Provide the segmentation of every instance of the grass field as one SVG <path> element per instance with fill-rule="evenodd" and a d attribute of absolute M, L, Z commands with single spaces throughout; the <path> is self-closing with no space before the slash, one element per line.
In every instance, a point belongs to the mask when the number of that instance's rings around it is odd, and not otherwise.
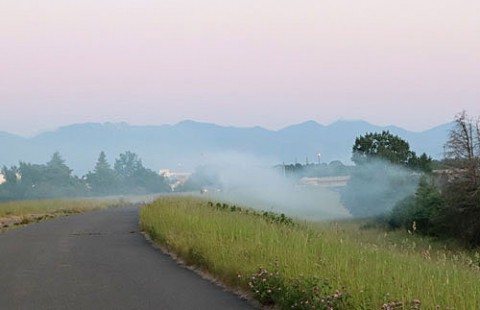
<path fill-rule="evenodd" d="M 233 288 L 248 291 L 264 304 L 275 304 L 282 308 L 316 309 L 369 309 L 474 309 L 480 309 L 479 254 L 448 250 L 445 246 L 416 236 L 414 232 L 386 232 L 380 229 L 364 229 L 362 224 L 354 221 L 298 222 L 294 225 L 280 223 L 243 209 L 239 212 L 228 207 L 220 209 L 206 200 L 193 197 L 164 197 L 143 208 L 141 212 L 141 226 L 156 241 L 185 261 L 189 265 L 195 265 Z"/>

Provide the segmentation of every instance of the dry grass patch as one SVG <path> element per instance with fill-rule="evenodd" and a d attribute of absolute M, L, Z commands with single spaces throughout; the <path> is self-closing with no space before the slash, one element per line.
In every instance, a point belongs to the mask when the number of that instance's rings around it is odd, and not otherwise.
<path fill-rule="evenodd" d="M 116 206 L 126 205 L 126 202 L 120 199 L 58 199 L 54 200 L 40 200 L 22 201 L 0 202 L 0 231 L 21 225 L 24 225 L 37 222 L 48 219 L 71 214 L 79 213 Z"/>

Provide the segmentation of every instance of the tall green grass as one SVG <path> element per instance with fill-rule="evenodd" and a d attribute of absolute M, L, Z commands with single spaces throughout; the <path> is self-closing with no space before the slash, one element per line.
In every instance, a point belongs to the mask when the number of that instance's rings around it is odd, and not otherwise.
<path fill-rule="evenodd" d="M 164 197 L 141 209 L 141 226 L 155 240 L 184 260 L 188 264 L 197 266 L 207 271 L 226 284 L 236 288 L 248 289 L 248 277 L 257 272 L 259 267 L 272 268 L 275 263 L 286 283 L 293 283 L 300 278 L 311 277 L 328 280 L 333 289 L 339 289 L 349 294 L 349 309 L 381 309 L 383 304 L 394 301 L 403 301 L 407 310 L 409 301 L 420 300 L 421 309 L 443 309 L 453 306 L 457 309 L 480 309 L 480 272 L 457 259 L 458 255 L 435 255 L 431 247 L 416 241 L 415 236 L 401 238 L 397 236 L 393 238 L 386 233 L 373 230 L 376 236 L 362 229 L 354 222 L 302 223 L 292 226 L 273 223 L 244 212 L 227 212 L 210 207 L 206 201 L 191 197 Z"/>

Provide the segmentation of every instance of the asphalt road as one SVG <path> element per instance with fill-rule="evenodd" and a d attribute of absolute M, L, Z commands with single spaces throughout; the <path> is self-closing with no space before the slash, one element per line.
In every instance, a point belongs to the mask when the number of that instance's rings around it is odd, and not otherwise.
<path fill-rule="evenodd" d="M 253 309 L 246 302 L 175 263 L 171 258 L 153 247 L 138 231 L 138 207 L 104 210 L 52 220 L 8 231 L 0 235 L 0 309 L 247 309 Z"/>

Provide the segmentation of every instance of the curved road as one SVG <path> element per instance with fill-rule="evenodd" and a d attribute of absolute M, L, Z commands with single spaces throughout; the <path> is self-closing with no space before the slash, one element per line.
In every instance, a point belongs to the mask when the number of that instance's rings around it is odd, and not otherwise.
<path fill-rule="evenodd" d="M 178 265 L 168 256 L 152 247 L 138 231 L 138 207 L 129 207 L 105 210 L 51 220 L 0 234 L 0 309 L 248 309 L 253 309 L 250 305 L 233 294 L 228 293 L 192 272 Z"/>

